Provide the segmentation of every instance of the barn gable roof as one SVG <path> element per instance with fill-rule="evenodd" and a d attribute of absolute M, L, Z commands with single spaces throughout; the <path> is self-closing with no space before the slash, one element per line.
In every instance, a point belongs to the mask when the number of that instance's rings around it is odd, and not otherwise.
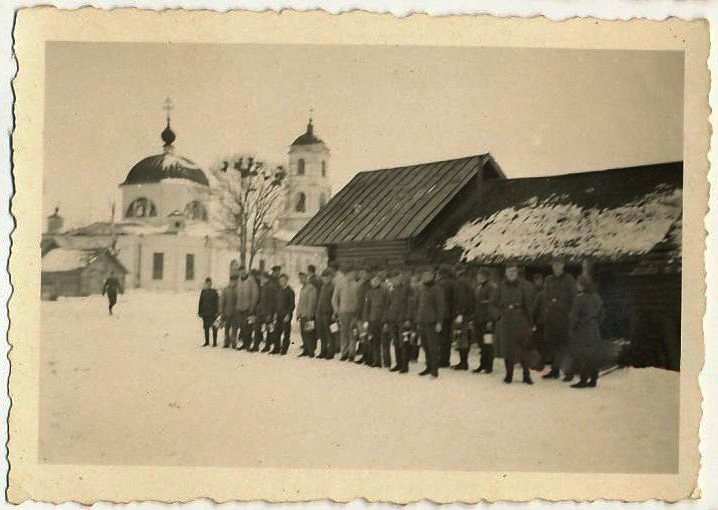
<path fill-rule="evenodd" d="M 613 260 L 646 254 L 662 241 L 680 217 L 682 209 L 682 161 L 620 169 L 533 178 L 512 179 L 487 183 L 476 206 L 463 225 L 445 242 L 444 249 L 462 250 L 462 258 L 490 263 L 501 263 L 506 261 L 527 262 L 561 256 L 571 259 Z"/>
<path fill-rule="evenodd" d="M 495 165 L 489 153 L 456 159 L 379 170 L 360 172 L 336 195 L 295 235 L 289 244 L 322 245 L 367 241 L 401 240 L 411 238 L 420 233 L 453 197 L 476 175 L 484 164 L 490 160 Z"/>
<path fill-rule="evenodd" d="M 108 257 L 117 265 L 118 269 L 126 273 L 128 272 L 124 266 L 114 257 L 104 250 L 90 249 L 55 248 L 46 253 L 42 258 L 42 272 L 61 272 L 72 271 L 86 267 L 100 257 L 104 256 Z"/>

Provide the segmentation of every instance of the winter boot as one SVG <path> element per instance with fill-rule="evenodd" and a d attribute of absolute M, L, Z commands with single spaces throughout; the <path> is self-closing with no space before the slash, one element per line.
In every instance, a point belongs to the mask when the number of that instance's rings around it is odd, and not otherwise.
<path fill-rule="evenodd" d="M 453 369 L 458 370 L 468 370 L 468 349 L 461 349 L 459 350 L 460 358 L 460 362 L 457 364 L 452 366 Z"/>
<path fill-rule="evenodd" d="M 530 375 L 530 370 L 529 372 L 528 368 L 524 367 L 523 370 L 523 383 L 530 385 L 534 385 Z"/>

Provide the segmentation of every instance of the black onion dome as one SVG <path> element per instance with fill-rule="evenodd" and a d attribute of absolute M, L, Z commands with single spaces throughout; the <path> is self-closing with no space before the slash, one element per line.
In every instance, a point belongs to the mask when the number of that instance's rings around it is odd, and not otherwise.
<path fill-rule="evenodd" d="M 176 137 L 175 133 L 173 132 L 168 123 L 167 127 L 162 131 L 161 136 L 165 146 L 169 146 L 175 141 Z"/>
<path fill-rule="evenodd" d="M 166 151 L 165 153 L 151 156 L 145 158 L 133 166 L 122 185 L 145 184 L 157 183 L 166 179 L 185 179 L 202 185 L 209 186 L 209 182 L 203 171 L 193 162 L 183 157 L 175 155 L 170 151 Z"/>
<path fill-rule="evenodd" d="M 292 146 L 297 146 L 318 144 L 322 144 L 324 143 L 321 139 L 314 135 L 313 130 L 313 124 L 311 118 L 308 124 L 306 132 L 297 138 L 295 140 L 292 144 Z"/>

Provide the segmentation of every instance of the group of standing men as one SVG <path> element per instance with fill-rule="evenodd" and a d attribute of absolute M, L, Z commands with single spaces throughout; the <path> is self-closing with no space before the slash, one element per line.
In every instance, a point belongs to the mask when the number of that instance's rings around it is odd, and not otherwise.
<path fill-rule="evenodd" d="M 213 346 L 217 347 L 217 329 L 223 327 L 225 332 L 223 348 L 229 348 L 257 352 L 264 341 L 263 352 L 274 354 L 287 354 L 290 343 L 291 323 L 295 308 L 295 293 L 288 283 L 289 279 L 286 274 L 281 274 L 281 266 L 272 267 L 272 273 L 260 272 L 249 273 L 244 266 L 240 266 L 237 274 L 231 274 L 229 284 L 219 293 L 213 289 L 211 279 L 207 278 L 199 300 L 198 314 L 203 320 L 205 339 L 203 346 L 208 346 L 210 330 L 212 334 Z"/>
<path fill-rule="evenodd" d="M 581 381 L 573 387 L 592 387 L 596 385 L 597 369 L 594 362 L 603 314 L 602 303 L 589 278 L 582 275 L 577 279 L 564 271 L 564 260 L 557 259 L 552 262 L 552 274 L 544 279 L 542 274 L 534 275 L 533 284 L 520 276 L 517 265 L 506 265 L 500 284 L 492 283 L 488 269 L 480 268 L 475 272 L 467 265 L 419 271 L 370 271 L 365 268 L 341 268 L 333 263 L 319 275 L 313 265 L 299 275 L 301 286 L 296 304 L 294 293 L 280 267 L 274 266 L 271 274 L 260 272 L 250 275 L 243 266 L 219 295 L 208 280 L 200 298 L 199 314 L 203 319 L 206 346 L 211 330 L 216 347 L 217 325 L 225 328 L 224 347 L 257 352 L 264 341 L 263 353 L 286 354 L 290 345 L 291 323 L 296 313 L 302 340 L 301 356 L 330 360 L 338 356 L 340 360 L 407 373 L 409 361 L 418 359 L 419 347 L 423 348 L 427 367 L 419 375 L 438 377 L 438 369 L 450 366 L 452 345 L 456 345 L 460 360 L 452 369 L 468 370 L 469 349 L 475 342 L 481 351 L 479 364 L 474 373 L 492 373 L 496 341 L 500 343 L 506 370 L 504 382 L 512 382 L 515 363 L 522 363 L 524 383 L 531 384 L 529 353 L 538 351 L 552 369 L 542 377 L 548 379 L 559 378 L 563 369 L 565 382 L 572 380 L 580 367 Z"/>

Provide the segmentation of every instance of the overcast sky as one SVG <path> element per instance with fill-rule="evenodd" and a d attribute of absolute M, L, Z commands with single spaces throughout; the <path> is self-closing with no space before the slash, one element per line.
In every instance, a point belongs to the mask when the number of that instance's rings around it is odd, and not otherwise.
<path fill-rule="evenodd" d="M 163 100 L 170 95 L 175 105 L 172 115 L 176 152 L 206 168 L 227 153 L 252 152 L 265 159 L 286 163 L 286 152 L 293 139 L 304 132 L 310 108 L 314 109 L 315 131 L 331 148 L 329 172 L 336 193 L 356 172 L 491 152 L 509 177 L 555 174 L 636 165 L 682 159 L 683 54 L 675 52 L 558 50 L 431 47 L 337 46 L 291 46 L 80 43 L 49 43 L 46 49 L 46 100 L 43 209 L 48 215 L 57 204 L 70 224 L 109 219 L 110 200 L 119 198 L 117 186 L 135 163 L 144 157 L 161 152 L 160 133 L 164 127 Z"/>

